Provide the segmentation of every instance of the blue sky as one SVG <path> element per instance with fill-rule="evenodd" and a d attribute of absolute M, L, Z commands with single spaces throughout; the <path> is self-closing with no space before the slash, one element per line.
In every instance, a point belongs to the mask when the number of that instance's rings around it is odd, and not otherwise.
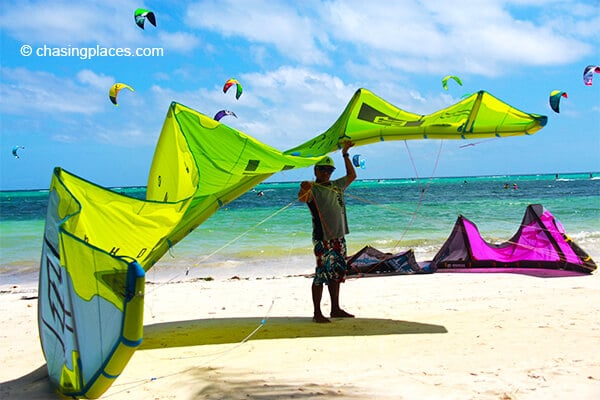
<path fill-rule="evenodd" d="M 600 171 L 600 74 L 595 75 L 592 87 L 584 86 L 581 73 L 587 64 L 600 64 L 600 1 L 593 0 L 369 1 L 198 1 L 194 2 L 107 0 L 99 1 L 34 1 L 4 2 L 0 12 L 1 55 L 0 60 L 0 190 L 47 188 L 55 165 L 100 185 L 109 187 L 145 185 L 157 139 L 170 102 L 175 100 L 212 117 L 220 108 L 234 111 L 239 118 L 227 117 L 222 121 L 282 151 L 320 134 L 333 123 L 357 89 L 363 86 L 399 107 L 415 113 L 429 113 L 459 101 L 462 95 L 483 89 L 521 110 L 549 116 L 548 126 L 532 136 L 492 140 L 465 147 L 463 141 L 427 141 L 389 142 L 351 149 L 366 159 L 366 168 L 359 171 L 359 178 L 457 176 Z M 159 48 L 164 54 L 145 57 L 97 56 L 93 58 L 43 55 L 42 49 L 74 49 Z M 143 31 L 134 24 L 133 11 L 140 6 L 155 11 L 157 28 L 147 24 Z M 121 91 L 118 108 L 109 101 L 108 90 L 114 82 L 128 83 L 136 92 Z M 238 101 L 232 92 L 222 93 L 223 82 L 234 76 L 244 85 L 244 92 Z M 549 108 L 548 94 L 556 89 L 568 92 L 558 115 Z M 295 181 L 312 178 L 311 169 L 282 173 L 274 180 Z M 450 74 L 461 76 L 463 87 L 451 82 L 447 91 L 442 88 L 441 78 Z M 18 160 L 10 154 L 14 145 L 25 146 Z M 20 52 L 27 44 L 34 53 L 25 57 Z"/>

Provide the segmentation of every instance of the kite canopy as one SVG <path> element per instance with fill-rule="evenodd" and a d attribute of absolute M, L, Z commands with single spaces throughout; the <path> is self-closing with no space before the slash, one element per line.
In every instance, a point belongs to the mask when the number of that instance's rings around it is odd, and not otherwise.
<path fill-rule="evenodd" d="M 220 121 L 223 117 L 228 115 L 237 118 L 237 115 L 233 112 L 229 110 L 220 110 L 215 114 L 214 118 L 216 121 Z"/>
<path fill-rule="evenodd" d="M 122 83 L 114 83 L 109 90 L 109 98 L 114 105 L 118 106 L 117 98 L 118 94 L 122 89 L 126 88 L 133 92 L 134 90 L 132 87 L 126 84 Z"/>
<path fill-rule="evenodd" d="M 600 73 L 600 66 L 593 65 L 589 65 L 584 68 L 583 75 L 583 80 L 585 85 L 587 86 L 591 86 L 592 84 L 593 78 L 593 74 L 596 73 Z"/>
<path fill-rule="evenodd" d="M 139 8 L 135 10 L 134 14 L 134 18 L 137 25 L 139 27 L 144 30 L 145 21 L 148 20 L 152 25 L 156 27 L 156 20 L 154 12 L 151 11 L 146 9 Z"/>
<path fill-rule="evenodd" d="M 406 275 L 432 273 L 435 272 L 429 268 L 429 264 L 420 265 L 416 260 L 413 250 L 411 249 L 398 253 L 386 253 L 374 248 L 370 246 L 365 246 L 360 250 L 348 259 L 348 268 L 347 275 L 351 276 L 355 275 L 362 276 L 395 275 Z"/>
<path fill-rule="evenodd" d="M 243 88 L 239 81 L 233 78 L 231 78 L 226 81 L 223 88 L 223 92 L 226 93 L 232 85 L 236 85 L 236 96 L 235 94 L 236 99 L 239 99 L 243 92 Z"/>
<path fill-rule="evenodd" d="M 482 238 L 475 224 L 463 216 L 459 216 L 450 236 L 435 256 L 431 264 L 431 269 L 486 268 L 540 268 L 591 273 L 597 268 L 591 257 L 569 238 L 560 222 L 547 210 L 540 204 L 534 204 L 527 207 L 521 224 L 514 236 L 505 242 L 497 244 L 490 244 Z"/>
<path fill-rule="evenodd" d="M 50 379 L 63 395 L 75 397 L 97 397 L 107 390 L 123 369 L 142 339 L 143 319 L 144 274 L 172 247 L 218 210 L 275 173 L 312 166 L 347 140 L 352 140 L 358 146 L 384 140 L 424 139 L 428 138 L 463 139 L 531 134 L 545 126 L 546 117 L 522 112 L 484 92 L 480 92 L 452 106 L 426 116 L 411 113 L 401 110 L 362 88 L 354 96 L 338 120 L 327 131 L 302 145 L 284 152 L 267 145 L 210 117 L 174 102 L 169 107 L 156 148 L 148 179 L 146 200 L 131 198 L 93 184 L 60 168 L 55 168 L 51 184 L 40 267 L 38 317 L 40 336 Z"/>
<path fill-rule="evenodd" d="M 20 158 L 18 154 L 18 151 L 21 149 L 25 149 L 25 147 L 23 146 L 17 145 L 12 148 L 12 155 L 16 158 Z"/>
<path fill-rule="evenodd" d="M 558 90 L 553 90 L 550 94 L 549 98 L 549 102 L 550 106 L 554 112 L 559 113 L 560 111 L 560 102 L 561 98 L 568 98 L 568 94 L 566 92 Z"/>
<path fill-rule="evenodd" d="M 448 81 L 449 79 L 453 79 L 455 82 L 461 86 L 462 86 L 462 81 L 459 77 L 452 75 L 447 75 L 449 76 L 445 76 L 442 80 L 442 85 L 445 90 L 448 90 Z"/>
<path fill-rule="evenodd" d="M 356 146 L 382 141 L 420 139 L 479 139 L 493 137 L 507 137 L 533 134 L 545 126 L 548 118 L 542 115 L 526 113 L 515 108 L 484 91 L 477 92 L 453 105 L 428 115 L 415 114 L 398 108 L 365 89 L 359 89 L 336 122 L 325 132 L 301 145 L 285 152 L 297 156 L 321 156 L 338 149 L 345 140 L 352 140 Z"/>

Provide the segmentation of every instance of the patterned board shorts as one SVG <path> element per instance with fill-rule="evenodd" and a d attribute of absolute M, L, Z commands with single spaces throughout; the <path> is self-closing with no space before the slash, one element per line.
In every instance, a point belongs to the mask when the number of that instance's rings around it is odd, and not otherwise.
<path fill-rule="evenodd" d="M 348 267 L 346 261 L 346 253 L 347 251 L 345 238 L 338 238 L 324 241 L 314 241 L 314 252 L 316 259 L 316 270 L 312 285 L 320 285 L 327 284 L 331 281 L 343 282 Z"/>

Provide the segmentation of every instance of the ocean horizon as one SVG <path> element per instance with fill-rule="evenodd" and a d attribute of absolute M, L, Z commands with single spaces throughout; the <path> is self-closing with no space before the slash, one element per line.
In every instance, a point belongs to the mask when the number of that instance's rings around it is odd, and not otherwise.
<path fill-rule="evenodd" d="M 519 178 L 539 178 L 546 177 L 556 179 L 591 179 L 600 179 L 600 171 L 582 171 L 578 172 L 558 172 L 554 173 L 544 172 L 537 173 L 509 174 L 473 175 L 455 175 L 429 177 L 425 176 L 417 177 L 396 177 L 374 178 L 357 178 L 356 182 L 359 181 L 375 181 L 388 180 L 392 181 L 413 180 L 425 180 L 462 179 L 474 179 L 489 178 L 493 179 L 508 178 L 512 177 Z M 43 188 L 13 189 L 0 189 L 0 193 L 23 192 L 49 192 L 49 187 Z M 128 189 L 139 189 L 146 188 L 146 185 L 119 185 L 109 186 L 97 185 L 111 190 Z M 290 180 L 272 181 L 269 179 L 258 185 L 271 184 L 287 184 L 300 183 L 302 180 Z"/>

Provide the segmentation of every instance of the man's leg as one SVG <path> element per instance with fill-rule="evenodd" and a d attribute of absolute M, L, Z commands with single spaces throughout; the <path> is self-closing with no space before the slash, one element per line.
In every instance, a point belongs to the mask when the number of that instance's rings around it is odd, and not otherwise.
<path fill-rule="evenodd" d="M 352 318 L 355 316 L 348 313 L 340 308 L 339 301 L 340 282 L 331 280 L 328 286 L 331 299 L 331 318 Z"/>
<path fill-rule="evenodd" d="M 320 306 L 323 290 L 323 285 L 318 285 L 312 284 L 312 297 L 314 309 L 314 313 L 313 320 L 318 323 L 327 323 L 331 321 L 324 316 L 321 311 Z"/>

